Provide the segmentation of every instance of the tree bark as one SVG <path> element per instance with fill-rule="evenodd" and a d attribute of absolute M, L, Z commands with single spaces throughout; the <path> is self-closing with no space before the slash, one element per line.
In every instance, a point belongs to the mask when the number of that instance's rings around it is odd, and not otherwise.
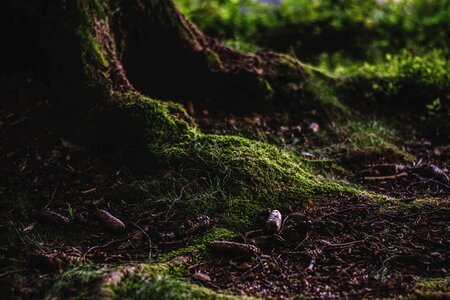
<path fill-rule="evenodd" d="M 4 24 L 10 34 L 8 38 L 9 52 L 14 54 L 20 48 L 20 62 L 9 62 L 6 70 L 33 65 L 52 67 L 49 73 L 55 88 L 65 91 L 73 89 L 73 82 L 84 84 L 93 81 L 111 84 L 114 90 L 124 92 L 135 88 L 146 95 L 160 99 L 168 99 L 178 101 L 190 101 L 221 108 L 236 104 L 241 108 L 258 106 L 265 107 L 273 105 L 274 98 L 282 102 L 291 96 L 293 90 L 300 90 L 308 75 L 299 62 L 289 56 L 272 53 L 242 54 L 205 35 L 179 12 L 172 0 L 116 0 L 107 2 L 102 0 L 76 1 L 33 1 L 20 0 L 2 2 Z"/>
<path fill-rule="evenodd" d="M 187 101 L 211 108 L 243 110 L 266 109 L 301 99 L 307 91 L 306 87 L 311 76 L 298 61 L 286 55 L 272 53 L 242 54 L 205 35 L 179 12 L 171 0 L 33 0 L 4 0 L 1 5 L 2 28 L 6 28 L 5 42 L 9 55 L 3 57 L 5 65 L 2 74 L 29 68 L 37 70 L 46 78 L 52 92 L 51 102 L 62 117 L 65 126 L 87 139 L 102 151 L 127 147 L 132 149 L 128 156 L 137 157 L 140 152 L 157 152 L 165 145 L 186 140 L 193 132 L 184 110 L 172 103 L 153 100 L 146 97 L 168 100 Z"/>
<path fill-rule="evenodd" d="M 300 63 L 288 56 L 273 53 L 243 54 L 200 32 L 197 27 L 180 13 L 171 0 L 131 1 L 121 0 L 116 8 L 117 14 L 114 18 L 115 27 L 120 33 L 121 57 L 130 80 L 138 90 L 154 97 L 179 101 L 191 101 L 211 107 L 242 109 L 271 106 L 273 99 L 284 99 L 288 94 L 285 90 L 289 85 L 298 89 L 308 76 Z"/>

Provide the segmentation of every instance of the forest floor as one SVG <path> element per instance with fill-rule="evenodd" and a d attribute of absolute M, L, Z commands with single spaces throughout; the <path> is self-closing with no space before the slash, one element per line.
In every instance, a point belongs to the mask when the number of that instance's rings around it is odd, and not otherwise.
<path fill-rule="evenodd" d="M 279 235 L 267 235 L 263 231 L 241 232 L 237 240 L 257 244 L 264 254 L 252 258 L 247 256 L 227 256 L 220 253 L 208 255 L 200 261 L 194 259 L 195 253 L 184 253 L 191 260 L 181 277 L 216 291 L 238 295 L 281 298 L 390 298 L 398 296 L 440 298 L 449 297 L 450 211 L 448 173 L 450 151 L 448 145 L 436 145 L 425 139 L 401 140 L 402 150 L 415 157 L 415 163 L 385 154 L 358 153 L 357 158 L 341 154 L 338 158 L 316 150 L 330 143 L 320 134 L 323 129 L 315 122 L 303 121 L 297 124 L 279 114 L 239 116 L 227 115 L 212 115 L 204 112 L 196 116 L 201 131 L 218 134 L 236 134 L 272 142 L 312 159 L 327 159 L 339 165 L 341 171 L 335 176 L 367 191 L 367 195 L 332 194 L 309 200 L 306 205 L 282 212 L 285 222 Z M 103 160 L 59 133 L 36 125 L 33 110 L 25 111 L 19 104 L 22 98 L 32 97 L 38 87 L 19 77 L 13 92 L 5 90 L 1 93 L 11 100 L 0 109 L 0 134 L 2 142 L 0 149 L 0 236 L 0 290 L 6 298 L 41 298 L 47 296 L 62 273 L 80 263 L 107 264 L 127 264 L 159 259 L 166 254 L 193 244 L 196 237 L 215 226 L 212 221 L 191 234 L 177 238 L 177 229 L 197 221 L 167 209 L 147 211 L 136 205 L 106 201 L 104 195 L 114 188 L 135 182 L 136 178 L 126 167 Z M 126 224 L 127 230 L 115 233 L 104 229 L 95 216 L 98 206 L 105 207 Z M 77 287 L 67 287 L 63 295 L 67 298 L 76 292 Z M 39 213 L 43 208 L 57 214 L 47 218 Z M 436 165 L 442 172 L 429 173 L 430 165 Z M 290 222 L 303 231 L 290 231 Z M 46 106 L 44 98 L 40 105 Z"/>

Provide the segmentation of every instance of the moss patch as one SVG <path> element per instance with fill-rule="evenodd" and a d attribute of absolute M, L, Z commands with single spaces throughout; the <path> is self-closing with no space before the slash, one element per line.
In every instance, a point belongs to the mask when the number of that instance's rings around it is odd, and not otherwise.
<path fill-rule="evenodd" d="M 48 294 L 46 298 L 66 298 L 70 297 L 74 299 L 95 298 L 95 297 L 113 299 L 233 299 L 236 297 L 217 293 L 213 291 L 184 280 L 178 276 L 174 276 L 172 263 L 161 263 L 157 264 L 147 263 L 143 263 L 130 266 L 117 266 L 105 265 L 100 267 L 88 264 L 75 267 L 61 275 Z"/>
<path fill-rule="evenodd" d="M 162 154 L 172 166 L 162 177 L 143 180 L 134 186 L 129 186 L 124 189 L 116 191 L 115 197 L 124 200 L 136 197 L 149 206 L 159 206 L 190 215 L 206 214 L 218 218 L 220 225 L 241 230 L 253 226 L 266 208 L 286 209 L 290 204 L 299 205 L 311 197 L 339 191 L 355 193 L 356 190 L 314 175 L 315 162 L 303 160 L 274 146 L 234 136 L 218 136 L 197 134 L 191 141 L 164 148 Z"/>
<path fill-rule="evenodd" d="M 143 271 L 126 277 L 121 283 L 113 288 L 114 294 L 114 299 L 235 299 L 236 297 L 229 296 L 217 293 L 209 289 L 190 283 L 179 278 L 174 277 L 168 274 L 162 273 L 149 272 L 144 269 Z"/>
<path fill-rule="evenodd" d="M 233 238 L 238 235 L 234 232 L 227 229 L 218 227 L 213 229 L 209 232 L 202 236 L 197 238 L 192 241 L 192 245 L 170 252 L 159 257 L 159 260 L 163 262 L 174 258 L 179 257 L 185 254 L 190 254 L 195 253 L 194 261 L 196 262 L 201 260 L 205 257 L 207 249 L 206 246 L 209 242 L 216 240 L 228 240 Z"/>
<path fill-rule="evenodd" d="M 444 135 L 449 131 L 450 125 L 449 119 L 450 109 L 448 104 L 450 99 L 450 72 L 448 56 L 441 51 L 432 51 L 424 55 L 411 54 L 407 50 L 398 55 L 386 55 L 385 62 L 374 64 L 366 64 L 362 67 L 356 68 L 350 68 L 345 71 L 345 75 L 340 76 L 343 81 L 339 89 L 342 98 L 349 103 L 365 112 L 383 112 L 393 118 L 403 115 L 413 114 L 416 118 L 415 122 L 421 123 L 425 127 L 432 127 L 436 133 Z"/>
<path fill-rule="evenodd" d="M 85 264 L 74 267 L 61 275 L 55 283 L 47 296 L 50 299 L 54 297 L 59 297 L 66 298 L 70 296 L 76 299 L 81 299 L 91 297 L 96 284 L 101 277 L 105 269 L 96 267 L 90 264 Z"/>
<path fill-rule="evenodd" d="M 450 277 L 443 278 L 437 278 L 422 280 L 416 283 L 414 291 L 416 298 L 421 299 L 447 299 L 450 295 Z"/>
<path fill-rule="evenodd" d="M 348 160 L 359 158 L 364 159 L 376 158 L 382 156 L 389 156 L 390 159 L 411 161 L 415 158 L 396 144 L 399 140 L 395 130 L 391 128 L 384 123 L 376 120 L 366 121 L 367 122 L 357 121 L 351 121 L 334 125 L 331 129 L 333 135 L 325 138 L 330 140 L 331 145 L 322 149 L 314 151 L 319 154 L 329 157 L 336 157 Z"/>
<path fill-rule="evenodd" d="M 161 163 L 165 160 L 164 153 L 170 148 L 179 148 L 183 142 L 189 140 L 195 132 L 182 117 L 176 117 L 186 115 L 185 111 L 179 106 L 172 103 L 159 101 L 133 93 L 113 96 L 101 106 L 94 108 L 88 119 L 85 133 L 90 139 L 90 144 L 96 146 L 99 153 L 108 154 L 114 154 L 118 159 L 134 163 L 144 169 Z"/>

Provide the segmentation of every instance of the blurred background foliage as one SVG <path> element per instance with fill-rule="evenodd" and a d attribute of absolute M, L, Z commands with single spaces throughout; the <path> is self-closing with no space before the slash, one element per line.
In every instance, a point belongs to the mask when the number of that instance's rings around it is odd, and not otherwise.
<path fill-rule="evenodd" d="M 397 53 L 406 48 L 417 53 L 422 53 L 432 48 L 448 50 L 450 41 L 450 0 L 176 0 L 181 10 L 207 34 L 222 39 L 227 43 L 243 51 L 253 51 L 262 48 L 285 52 L 293 52 L 301 60 L 315 64 L 326 62 L 332 67 L 346 60 L 374 62 L 384 58 L 386 53 Z"/>
<path fill-rule="evenodd" d="M 421 113 L 421 120 L 442 133 L 450 131 L 450 0 L 175 0 L 182 11 L 206 33 L 243 52 L 254 52 L 262 49 L 288 53 L 329 75 L 338 78 L 346 78 L 352 82 L 345 94 L 349 102 L 358 102 L 360 106 L 372 110 L 382 107 L 389 109 L 393 107 L 416 107 Z"/>

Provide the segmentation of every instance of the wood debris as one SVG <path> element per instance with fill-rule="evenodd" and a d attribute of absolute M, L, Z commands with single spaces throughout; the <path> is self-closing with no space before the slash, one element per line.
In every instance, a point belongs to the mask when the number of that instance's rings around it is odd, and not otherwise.
<path fill-rule="evenodd" d="M 408 173 L 404 172 L 401 173 L 392 175 L 384 176 L 374 176 L 364 177 L 364 180 L 378 180 L 382 181 L 387 180 L 394 180 L 401 177 L 405 177 L 408 176 Z"/>

